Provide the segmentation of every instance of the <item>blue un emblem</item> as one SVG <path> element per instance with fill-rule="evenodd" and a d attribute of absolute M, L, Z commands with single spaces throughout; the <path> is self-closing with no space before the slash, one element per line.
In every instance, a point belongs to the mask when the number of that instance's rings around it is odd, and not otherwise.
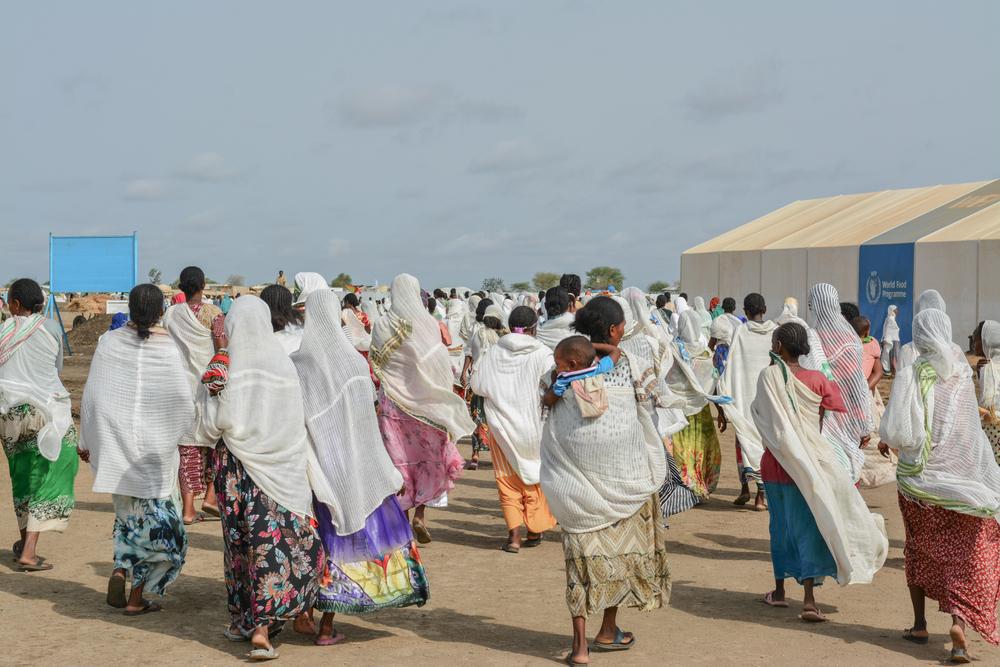
<path fill-rule="evenodd" d="M 880 301 L 882 293 L 882 288 L 881 281 L 876 271 L 871 271 L 866 284 L 866 293 L 867 299 L 870 304 L 875 304 Z"/>

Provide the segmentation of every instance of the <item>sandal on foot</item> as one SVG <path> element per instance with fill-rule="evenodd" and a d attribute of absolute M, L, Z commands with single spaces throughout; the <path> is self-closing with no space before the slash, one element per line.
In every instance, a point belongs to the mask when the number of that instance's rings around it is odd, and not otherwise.
<path fill-rule="evenodd" d="M 905 629 L 902 638 L 905 640 L 920 645 L 925 645 L 929 643 L 929 636 L 918 636 L 913 633 L 917 630 L 915 628 Z"/>
<path fill-rule="evenodd" d="M 504 544 L 501 548 L 502 551 L 513 554 L 518 554 L 520 550 L 520 546 L 515 546 L 508 542 Z"/>
<path fill-rule="evenodd" d="M 967 664 L 971 662 L 971 658 L 969 657 L 966 649 L 962 648 L 952 648 L 951 651 L 949 661 L 955 664 Z"/>
<path fill-rule="evenodd" d="M 211 517 L 217 519 L 221 519 L 221 513 L 218 507 L 211 506 L 202 504 L 202 511 L 205 515 L 209 515 L 205 518 Z"/>
<path fill-rule="evenodd" d="M 595 640 L 593 643 L 594 648 L 601 651 L 620 651 L 629 650 L 636 643 L 636 639 L 633 633 L 623 631 L 619 628 L 616 628 L 614 640 L 610 643 L 606 643 Z M 627 639 L 630 641 L 625 641 Z"/>
<path fill-rule="evenodd" d="M 22 572 L 40 572 L 52 570 L 54 566 L 52 564 L 44 562 L 41 558 L 35 564 L 18 562 L 17 569 Z"/>
<path fill-rule="evenodd" d="M 138 616 L 161 611 L 162 607 L 159 603 L 146 600 L 144 600 L 142 609 L 136 610 L 125 610 L 122 615 L 131 617 Z"/>
<path fill-rule="evenodd" d="M 234 632 L 232 628 L 228 627 L 223 631 L 223 636 L 228 640 L 232 642 L 244 642 L 249 641 L 249 637 L 239 631 Z"/>
<path fill-rule="evenodd" d="M 531 548 L 539 546 L 543 540 L 543 536 L 544 535 L 540 534 L 535 537 L 529 537 L 522 541 L 521 546 L 525 548 Z"/>
<path fill-rule="evenodd" d="M 112 607 L 122 609 L 127 606 L 127 598 L 125 592 L 125 578 L 113 574 L 109 577 L 106 600 L 107 604 Z"/>
<path fill-rule="evenodd" d="M 337 631 L 334 627 L 332 636 L 327 636 L 317 635 L 313 642 L 317 646 L 331 646 L 339 643 L 345 639 L 344 635 L 337 632 Z"/>
<path fill-rule="evenodd" d="M 573 657 L 573 653 L 572 648 L 563 661 L 571 667 L 582 667 L 587 666 L 591 663 L 587 662 L 585 663 L 576 661 Z M 590 652 L 588 647 L 587 654 L 589 660 L 589 654 Z"/>
<path fill-rule="evenodd" d="M 419 544 L 427 544 L 433 541 L 432 540 L 431 536 L 425 525 L 417 522 L 412 522 L 412 528 L 415 536 Z"/>
<path fill-rule="evenodd" d="M 269 647 L 267 648 L 255 648 L 249 652 L 248 657 L 251 662 L 260 662 L 274 660 L 279 657 L 278 651 L 273 647 Z"/>
<path fill-rule="evenodd" d="M 183 525 L 188 526 L 200 523 L 205 521 L 205 516 L 199 513 L 191 520 L 183 520 Z"/>
<path fill-rule="evenodd" d="M 804 610 L 799 616 L 800 620 L 810 623 L 819 623 L 826 622 L 828 619 L 819 611 L 810 609 L 808 610 Z"/>
<path fill-rule="evenodd" d="M 782 608 L 787 608 L 789 605 L 786 600 L 778 600 L 774 599 L 774 591 L 770 591 L 759 601 L 771 607 Z"/>
<path fill-rule="evenodd" d="M 23 551 L 23 540 L 18 540 L 13 544 L 11 548 L 15 561 L 19 560 Z"/>
<path fill-rule="evenodd" d="M 478 462 L 469 461 L 463 466 L 465 470 L 468 470 L 473 471 L 478 470 Z"/>
<path fill-rule="evenodd" d="M 751 496 L 748 492 L 746 495 L 742 494 L 737 497 L 733 502 L 734 505 L 739 506 L 743 506 L 750 502 Z"/>

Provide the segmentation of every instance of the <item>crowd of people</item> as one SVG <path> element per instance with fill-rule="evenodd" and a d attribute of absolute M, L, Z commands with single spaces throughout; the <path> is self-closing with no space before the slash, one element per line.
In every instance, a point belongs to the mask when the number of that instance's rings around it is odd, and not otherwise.
<path fill-rule="evenodd" d="M 774 583 L 760 601 L 773 608 L 788 608 L 787 579 L 803 586 L 802 622 L 825 622 L 815 594 L 827 577 L 842 585 L 873 582 L 889 548 L 883 516 L 870 512 L 858 488 L 896 482 L 906 535 L 905 568 L 915 619 L 901 639 L 927 644 L 926 597 L 951 617 L 951 662 L 968 662 L 967 625 L 992 644 L 1000 644 L 996 613 L 1000 591 L 1000 322 L 986 320 L 975 330 L 976 367 L 952 341 L 951 325 L 942 296 L 930 289 L 916 301 L 912 342 L 901 345 L 895 307 L 890 307 L 880 341 L 871 336 L 870 323 L 828 283 L 811 287 L 806 321 L 792 297 L 773 319 L 761 294 L 746 295 L 741 315 L 733 298 L 644 293 L 638 288 L 586 290 L 574 274 L 538 294 L 436 289 L 428 293 L 411 274 L 397 275 L 385 300 L 338 298 L 319 273 L 297 273 L 291 291 L 283 274 L 262 292 L 215 305 L 204 299 L 205 273 L 191 266 L 180 273 L 180 296 L 167 307 L 159 287 L 139 284 L 129 295 L 129 318 L 100 337 L 86 382 L 77 431 L 61 372 L 60 330 L 41 314 L 46 295 L 34 280 L 17 280 L 8 290 L 10 317 L 0 324 L 0 435 L 9 466 L 20 538 L 13 547 L 19 570 L 38 573 L 54 566 L 36 552 L 41 533 L 66 529 L 74 504 L 73 485 L 80 459 L 93 467 L 95 492 L 112 495 L 114 551 L 106 602 L 131 617 L 162 610 L 157 600 L 182 571 L 187 551 L 186 525 L 220 521 L 230 622 L 224 639 L 248 644 L 251 661 L 277 659 L 273 637 L 288 623 L 323 647 L 343 641 L 334 617 L 427 603 L 430 583 L 418 546 L 433 541 L 425 512 L 446 506 L 456 480 L 489 453 L 507 537 L 498 548 L 510 556 L 542 543 L 546 533 L 560 527 L 573 640 L 566 662 L 587 665 L 591 650 L 628 651 L 638 639 L 618 624 L 619 607 L 654 610 L 669 603 L 671 582 L 666 533 L 671 517 L 705 502 L 717 489 L 723 458 L 718 433 L 734 429 L 741 491 L 734 503 L 768 513 Z M 887 404 L 877 388 L 885 375 L 894 377 Z M 587 618 L 599 614 L 602 622 L 588 643 Z M 468 460 L 458 449 L 469 438 Z"/>

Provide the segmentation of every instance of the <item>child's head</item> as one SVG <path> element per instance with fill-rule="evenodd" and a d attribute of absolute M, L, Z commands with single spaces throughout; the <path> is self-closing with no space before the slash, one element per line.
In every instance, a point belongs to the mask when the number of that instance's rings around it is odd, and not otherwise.
<path fill-rule="evenodd" d="M 527 306 L 519 306 L 513 309 L 508 319 L 508 324 L 511 332 L 530 335 L 534 335 L 537 323 L 537 317 L 533 309 Z"/>
<path fill-rule="evenodd" d="M 554 355 L 557 371 L 561 373 L 578 371 L 594 366 L 596 352 L 591 342 L 587 337 L 580 335 L 575 335 L 564 339 L 557 345 L 554 351 Z"/>
<path fill-rule="evenodd" d="M 724 312 L 731 314 L 735 312 L 736 308 L 736 302 L 734 298 L 730 297 L 727 297 L 722 300 L 722 307 Z"/>
<path fill-rule="evenodd" d="M 799 357 L 809 354 L 811 350 L 806 329 L 801 324 L 794 322 L 789 322 L 778 327 L 775 331 L 772 338 L 772 352 L 781 357 L 784 361 L 797 363 Z"/>
<path fill-rule="evenodd" d="M 766 312 L 766 303 L 764 297 L 758 293 L 748 293 L 744 299 L 744 311 L 748 319 L 753 320 L 763 317 Z"/>
<path fill-rule="evenodd" d="M 37 282 L 29 278 L 21 278 L 12 283 L 8 290 L 7 301 L 12 314 L 26 316 L 41 312 L 45 302 L 45 297 L 42 289 Z"/>
<path fill-rule="evenodd" d="M 864 316 L 860 315 L 852 319 L 851 323 L 854 329 L 860 338 L 864 338 L 870 335 L 870 320 Z"/>

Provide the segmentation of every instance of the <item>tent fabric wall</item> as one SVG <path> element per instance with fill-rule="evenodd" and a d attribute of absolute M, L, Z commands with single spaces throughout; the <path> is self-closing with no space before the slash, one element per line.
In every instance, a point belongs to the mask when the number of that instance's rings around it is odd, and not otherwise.
<path fill-rule="evenodd" d="M 924 290 L 933 288 L 939 291 L 946 301 L 948 314 L 952 321 L 953 339 L 966 349 L 967 339 L 977 325 L 978 303 L 977 292 L 979 253 L 979 242 L 970 240 L 957 242 L 917 243 L 914 248 L 914 295 L 918 295 Z"/>
<path fill-rule="evenodd" d="M 734 297 L 739 307 L 742 307 L 742 302 L 746 294 L 760 290 L 761 276 L 761 251 L 748 251 L 746 252 L 729 252 L 719 253 L 719 288 L 721 295 Z M 691 297 L 695 296 L 695 292 L 687 292 Z"/>
<path fill-rule="evenodd" d="M 682 254 L 681 261 L 682 289 L 687 290 L 689 294 L 703 295 L 707 294 L 711 295 L 720 294 L 719 277 L 719 253 L 701 253 L 699 254 Z"/>
<path fill-rule="evenodd" d="M 800 307 L 800 316 L 805 317 L 808 292 L 808 258 L 806 249 L 763 250 L 761 256 L 761 293 L 765 298 L 769 317 L 776 317 L 781 311 L 781 307 L 786 297 L 793 297 L 798 300 Z"/>
<path fill-rule="evenodd" d="M 983 239 L 978 242 L 978 308 L 977 321 L 988 319 L 1000 320 L 1000 234 L 995 238 Z"/>

